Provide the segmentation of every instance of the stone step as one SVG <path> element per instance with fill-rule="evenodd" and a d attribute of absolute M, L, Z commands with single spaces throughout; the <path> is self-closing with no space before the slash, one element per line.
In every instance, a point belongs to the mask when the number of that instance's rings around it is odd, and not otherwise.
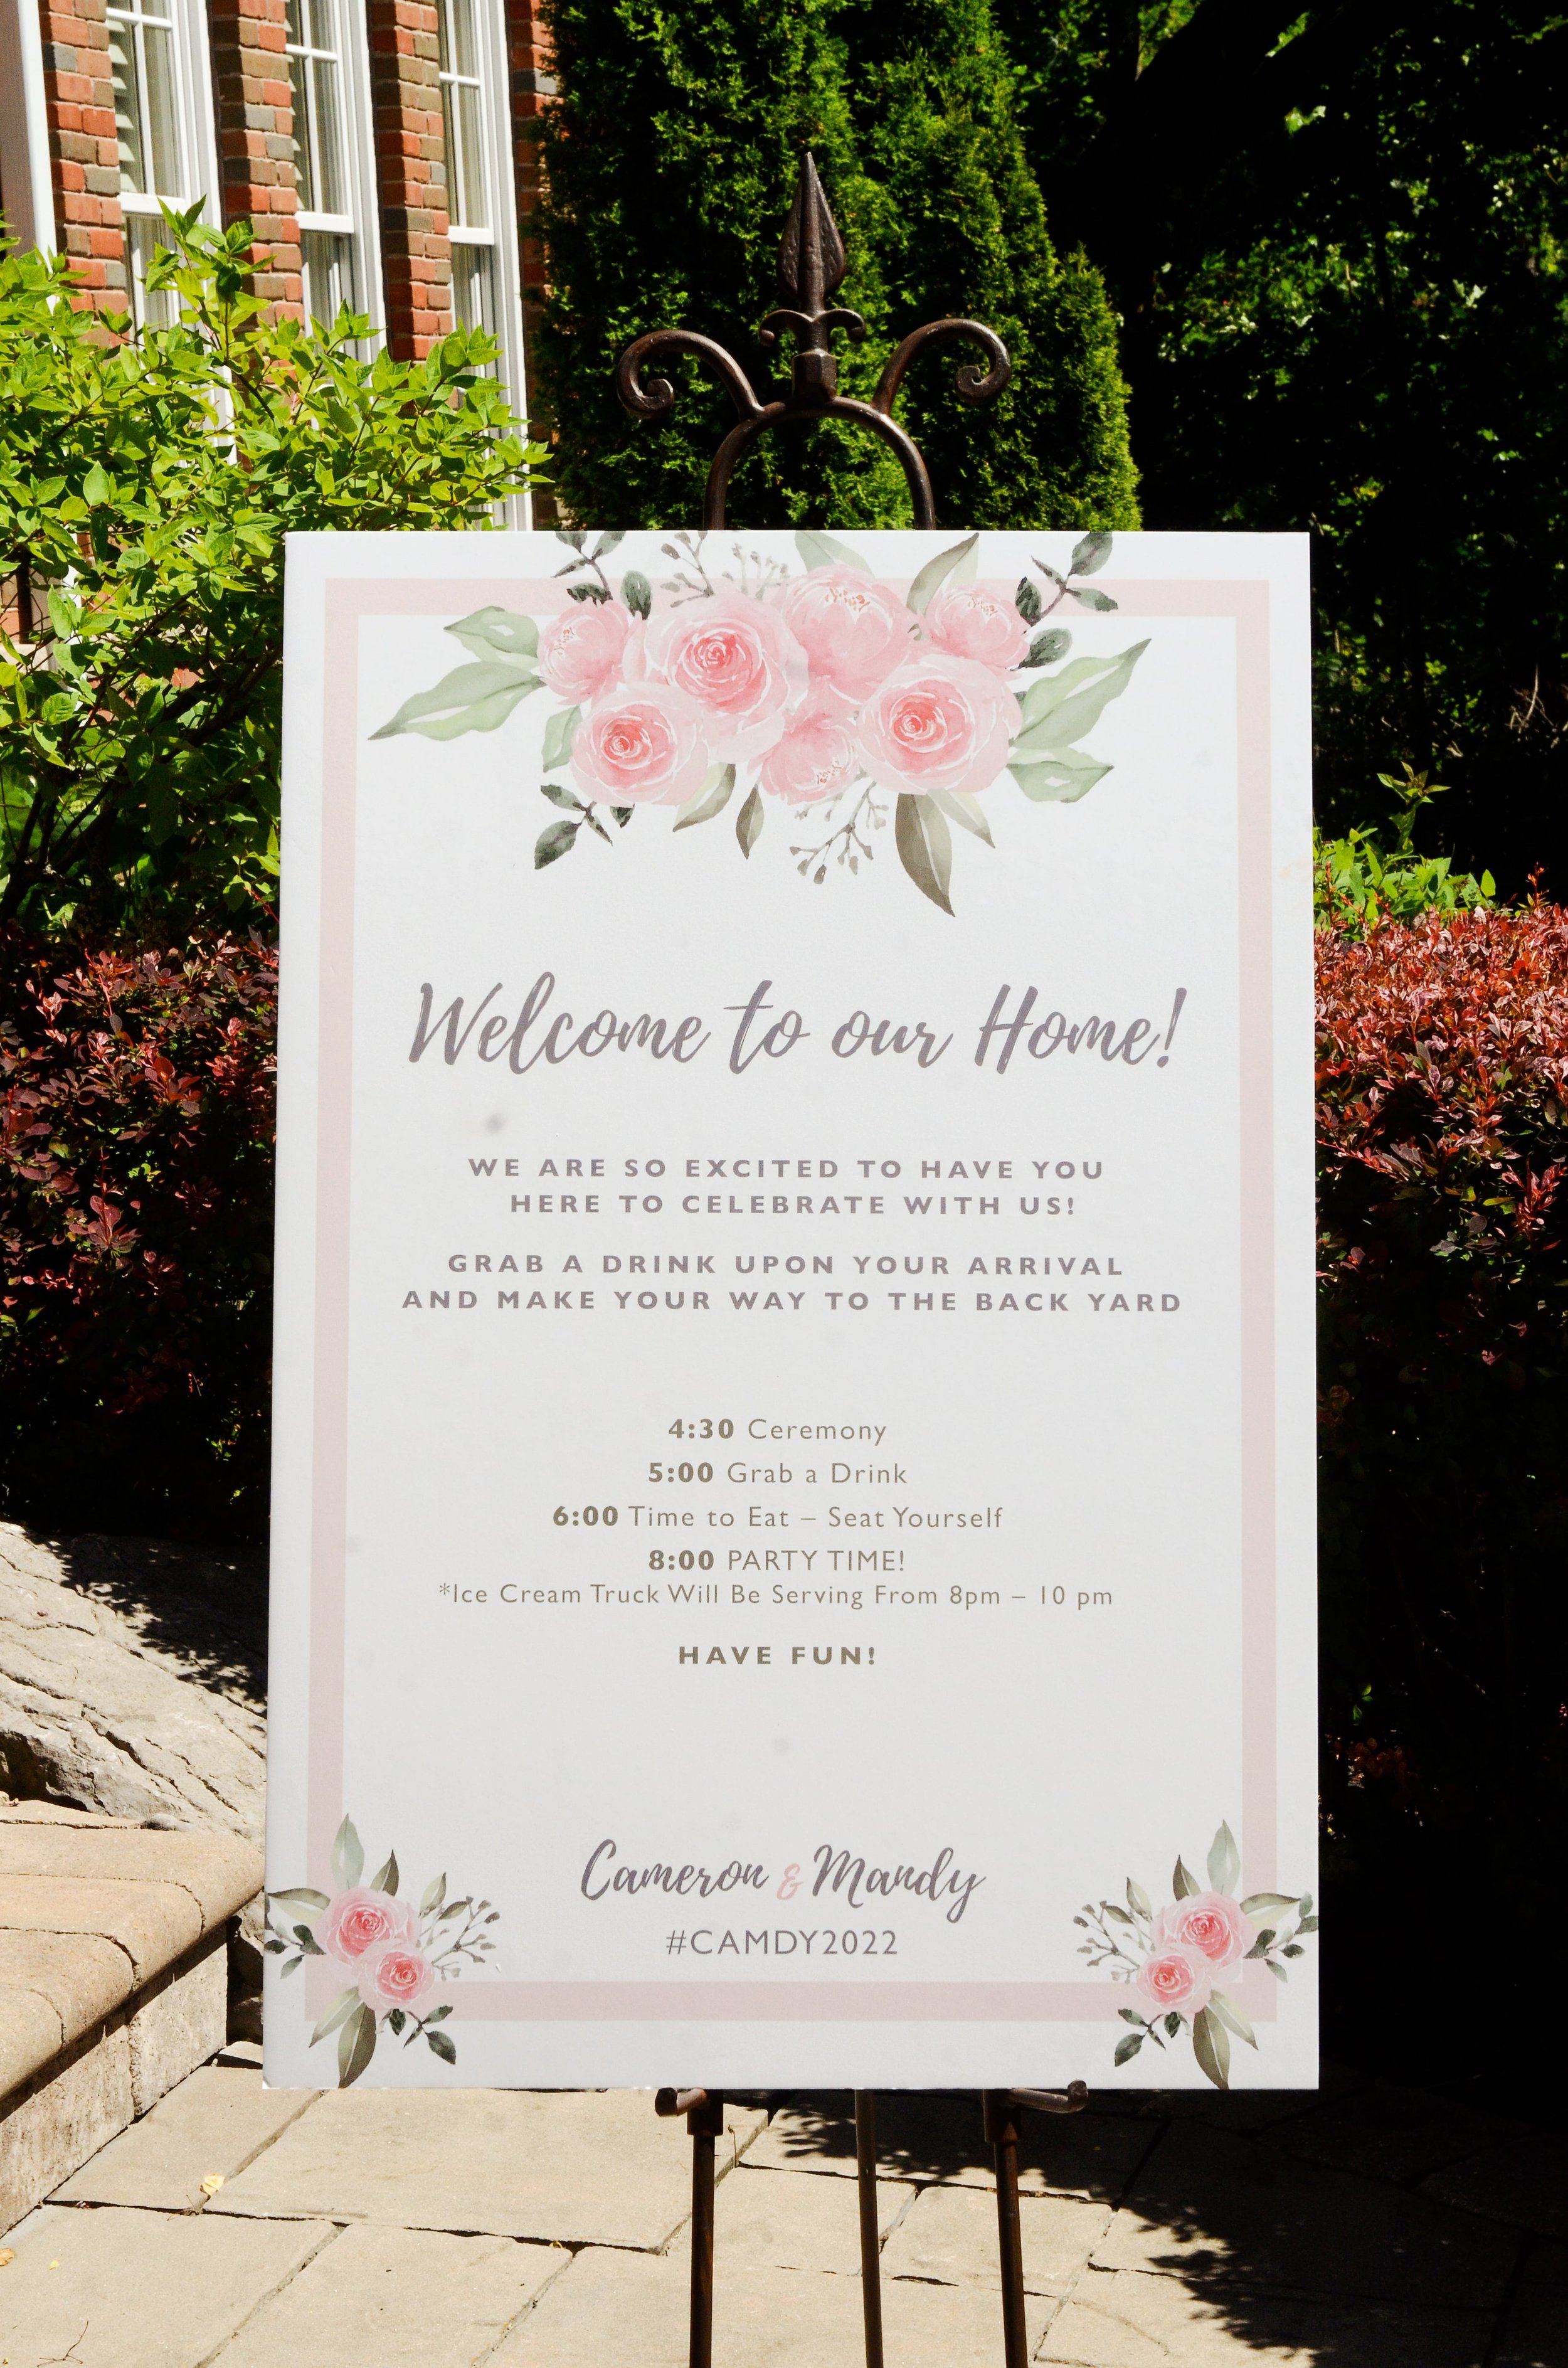
<path fill-rule="evenodd" d="M 227 2030 L 231 1927 L 262 1884 L 261 1856 L 246 1840 L 209 1830 L 165 1830 L 44 1803 L 0 1805 L 0 2233 L 6 2232 L 90 2157 L 223 2044 Z"/>

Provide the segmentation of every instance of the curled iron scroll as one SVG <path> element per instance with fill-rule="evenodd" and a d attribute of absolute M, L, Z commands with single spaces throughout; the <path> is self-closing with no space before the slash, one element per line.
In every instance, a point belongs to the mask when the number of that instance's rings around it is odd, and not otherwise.
<path fill-rule="evenodd" d="M 785 303 L 764 320 L 759 336 L 766 349 L 788 334 L 796 340 L 789 393 L 764 405 L 734 356 L 712 338 L 681 328 L 653 331 L 636 339 L 620 357 L 615 375 L 619 399 L 631 416 L 650 422 L 667 418 L 675 407 L 676 393 L 667 378 L 642 379 L 644 367 L 678 353 L 692 356 L 712 368 L 731 396 L 739 418 L 714 455 L 706 488 L 704 526 L 722 529 L 729 478 L 740 455 L 761 436 L 778 427 L 838 416 L 869 428 L 897 453 L 909 484 L 916 528 L 935 526 L 932 489 L 924 461 L 911 436 L 891 416 L 906 369 L 928 346 L 959 342 L 979 347 L 988 367 L 965 362 L 957 371 L 956 391 L 961 403 L 975 408 L 995 401 L 1013 373 L 1002 338 L 983 324 L 965 318 L 946 318 L 911 331 L 890 359 L 869 404 L 841 395 L 829 333 L 840 329 L 858 345 L 867 333 L 860 314 L 827 303 L 848 268 L 843 243 L 810 154 L 805 154 L 779 256 L 778 281 Z"/>

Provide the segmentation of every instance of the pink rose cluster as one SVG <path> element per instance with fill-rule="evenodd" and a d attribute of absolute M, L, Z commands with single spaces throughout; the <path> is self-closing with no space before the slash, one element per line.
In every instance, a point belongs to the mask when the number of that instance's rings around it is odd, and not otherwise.
<path fill-rule="evenodd" d="M 415 2011 L 436 1983 L 435 1970 L 419 1948 L 419 1918 L 412 1905 L 387 1893 L 361 1886 L 336 1896 L 323 1915 L 316 1934 L 324 1953 L 354 1975 L 361 2001 L 380 2017 L 395 2008 Z"/>
<path fill-rule="evenodd" d="M 853 568 L 831 565 L 790 581 L 776 603 L 729 591 L 685 604 L 644 623 L 614 602 L 579 602 L 541 629 L 538 662 L 546 685 L 580 710 L 569 761 L 580 790 L 612 805 L 685 803 L 700 791 L 710 766 L 756 766 L 765 792 L 797 804 L 834 796 L 865 771 L 882 787 L 903 793 L 983 791 L 1003 770 L 1020 712 L 1006 678 L 1026 655 L 1028 632 L 1006 587 L 978 584 L 939 591 L 918 623 L 891 587 Z"/>
<path fill-rule="evenodd" d="M 1154 2016 L 1174 2010 L 1191 2018 L 1208 2004 L 1220 1974 L 1240 1962 L 1252 1947 L 1257 1930 L 1233 1899 L 1211 1891 L 1191 1895 L 1161 1909 L 1155 1922 L 1153 1952 L 1144 1962 L 1133 1984 Z"/>

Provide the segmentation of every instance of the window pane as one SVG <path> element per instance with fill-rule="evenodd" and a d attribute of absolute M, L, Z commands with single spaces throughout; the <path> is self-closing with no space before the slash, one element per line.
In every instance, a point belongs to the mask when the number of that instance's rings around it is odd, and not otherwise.
<path fill-rule="evenodd" d="M 333 326 L 341 303 L 352 303 L 352 243 L 348 238 L 332 233 L 307 232 L 301 234 L 301 253 L 306 308 L 311 316 L 326 328 Z"/>
<path fill-rule="evenodd" d="M 446 70 L 466 77 L 478 77 L 480 71 L 473 0 L 447 0 L 443 12 L 442 67 Z"/>
<path fill-rule="evenodd" d="M 177 317 L 177 298 L 171 289 L 149 296 L 145 288 L 146 267 L 156 249 L 174 245 L 163 219 L 132 214 L 125 221 L 131 283 L 131 309 L 136 321 L 150 327 L 173 326 Z"/>
<path fill-rule="evenodd" d="M 467 228 L 490 228 L 490 216 L 485 188 L 480 90 L 461 84 L 449 86 L 452 104 L 449 113 L 456 118 L 455 154 L 449 151 L 449 172 L 452 179 L 453 219 Z"/>
<path fill-rule="evenodd" d="M 342 128 L 337 79 L 338 68 L 335 60 L 316 60 L 312 68 L 315 106 L 315 140 L 320 182 L 319 210 L 340 215 L 347 211 Z"/>
<path fill-rule="evenodd" d="M 114 89 L 121 188 L 138 194 L 149 194 L 139 78 L 135 56 L 135 37 L 131 26 L 111 17 L 108 27 L 109 51 Z"/>
<path fill-rule="evenodd" d="M 287 0 L 287 24 L 286 40 L 288 44 L 293 46 L 303 45 L 305 37 L 301 19 L 301 0 Z"/>
<path fill-rule="evenodd" d="M 318 50 L 335 55 L 337 51 L 333 0 L 312 0 L 312 45 Z"/>
<path fill-rule="evenodd" d="M 291 55 L 289 60 L 293 108 L 293 134 L 298 187 L 298 204 L 304 211 L 319 211 L 311 133 L 309 97 L 309 67 L 305 59 Z"/>
<path fill-rule="evenodd" d="M 457 324 L 465 329 L 484 328 L 494 336 L 495 329 L 494 252 L 490 247 L 455 245 L 451 250 L 454 309 Z"/>
<path fill-rule="evenodd" d="M 151 193 L 173 199 L 185 195 L 179 157 L 178 121 L 173 37 L 171 29 L 144 25 L 142 34 L 146 79 L 146 120 L 153 181 Z"/>

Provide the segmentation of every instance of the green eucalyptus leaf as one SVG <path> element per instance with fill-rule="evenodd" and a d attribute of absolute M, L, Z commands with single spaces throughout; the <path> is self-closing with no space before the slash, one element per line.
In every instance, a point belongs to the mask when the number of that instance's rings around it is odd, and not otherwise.
<path fill-rule="evenodd" d="M 1042 614 L 1044 607 L 1043 598 L 1032 578 L 1026 576 L 1020 578 L 1015 592 L 1015 604 L 1025 623 L 1031 625 L 1037 622 Z"/>
<path fill-rule="evenodd" d="M 736 819 L 736 837 L 744 856 L 748 858 L 761 834 L 764 825 L 765 813 L 759 789 L 754 785 Z"/>
<path fill-rule="evenodd" d="M 1017 754 L 1008 768 L 1020 788 L 1034 802 L 1074 803 L 1087 793 L 1112 768 L 1077 749 L 1067 749 L 1058 752 Z"/>
<path fill-rule="evenodd" d="M 1111 552 L 1114 536 L 1108 531 L 1096 530 L 1085 534 L 1074 547 L 1069 565 L 1069 574 L 1074 576 L 1096 573 L 1104 566 Z"/>
<path fill-rule="evenodd" d="M 1031 685 L 1021 701 L 1022 725 L 1016 746 L 1029 745 L 1059 748 L 1074 744 L 1099 720 L 1106 707 L 1128 689 L 1139 659 L 1148 645 L 1147 639 L 1110 657 L 1085 656 L 1074 660 L 1058 674 Z"/>
<path fill-rule="evenodd" d="M 971 795 L 942 790 L 934 790 L 927 793 L 946 816 L 989 846 L 994 846 L 988 822 L 977 799 Z"/>
<path fill-rule="evenodd" d="M 1201 1888 L 1185 1865 L 1183 1861 L 1178 1855 L 1173 1875 L 1173 1893 L 1176 1899 L 1196 1896 Z"/>
<path fill-rule="evenodd" d="M 961 572 L 968 562 L 977 564 L 979 534 L 972 534 L 926 563 L 915 575 L 907 596 L 907 606 L 917 615 L 922 614 L 942 584 L 951 578 L 957 583 L 965 579 Z"/>
<path fill-rule="evenodd" d="M 677 830 L 695 825 L 716 816 L 726 805 L 735 787 L 736 767 L 732 764 L 714 768 L 710 770 L 701 791 L 679 810 L 673 827 Z"/>
<path fill-rule="evenodd" d="M 1146 1920 L 1152 1920 L 1153 1914 L 1153 1903 L 1148 1894 L 1133 1879 L 1129 1878 L 1126 1884 L 1126 1896 L 1129 1907 L 1135 1915 Z"/>
<path fill-rule="evenodd" d="M 541 756 L 541 766 L 547 772 L 564 766 L 569 762 L 576 730 L 581 718 L 581 706 L 574 705 L 552 713 L 546 723 Z"/>
<path fill-rule="evenodd" d="M 312 2029 L 309 2044 L 312 2045 L 340 2028 L 360 2002 L 357 1989 L 350 1987 L 343 1990 Z"/>
<path fill-rule="evenodd" d="M 796 548 L 803 565 L 808 571 L 828 567 L 846 567 L 868 574 L 874 573 L 870 561 L 848 546 L 824 533 L 812 530 L 799 530 L 795 536 Z"/>
<path fill-rule="evenodd" d="M 539 621 L 529 615 L 490 606 L 445 628 L 480 660 L 497 655 L 531 661 L 538 655 Z"/>
<path fill-rule="evenodd" d="M 1201 2069 L 1215 2087 L 1222 2090 L 1229 2089 L 1230 2043 L 1225 2028 L 1207 2006 L 1199 2011 L 1193 2025 L 1194 2054 Z"/>
<path fill-rule="evenodd" d="M 1234 2035 L 1256 2049 L 1257 2044 L 1254 2029 L 1242 2009 L 1225 1994 L 1216 1989 L 1211 1992 L 1208 2009 Z"/>
<path fill-rule="evenodd" d="M 631 613 L 645 619 L 651 615 L 653 598 L 653 587 L 648 576 L 640 570 L 628 570 L 622 577 L 620 587 L 622 601 Z"/>
<path fill-rule="evenodd" d="M 534 868 L 539 871 L 557 860 L 572 848 L 575 841 L 579 824 L 564 818 L 548 825 L 536 841 L 534 854 Z M 443 1920 L 456 1911 L 449 1908 L 444 1911 Z"/>
<path fill-rule="evenodd" d="M 1128 2032 L 1119 2039 L 1114 2054 L 1114 2065 L 1119 2066 L 1137 2055 L 1143 2044 L 1144 2033 L 1141 2029 L 1138 2032 Z"/>
<path fill-rule="evenodd" d="M 560 783 L 547 781 L 540 784 L 540 791 L 547 800 L 561 808 L 569 812 L 586 813 L 582 802 L 570 789 Z"/>
<path fill-rule="evenodd" d="M 349 1817 L 345 1816 L 334 1841 L 331 1862 L 335 1885 L 340 1891 L 354 1888 L 359 1884 L 364 1863 L 363 1847 Z"/>
<path fill-rule="evenodd" d="M 1108 612 L 1116 610 L 1119 605 L 1115 598 L 1096 588 L 1074 586 L 1072 588 L 1073 596 L 1083 609 L 1093 610 Z"/>
<path fill-rule="evenodd" d="M 446 1896 L 446 1874 L 442 1873 L 433 1880 L 421 1896 L 418 1912 L 422 1917 L 438 1910 Z"/>
<path fill-rule="evenodd" d="M 360 2002 L 349 2012 L 338 2031 L 338 2088 L 345 2089 L 354 2084 L 368 2066 L 374 2054 L 377 2036 L 376 2020 L 370 2009 Z"/>
<path fill-rule="evenodd" d="M 540 686 L 539 675 L 523 660 L 494 659 L 472 663 L 454 669 L 432 689 L 412 695 L 387 723 L 370 735 L 374 741 L 412 732 L 437 740 L 449 740 L 471 732 L 494 730 L 509 716 L 521 699 Z"/>
<path fill-rule="evenodd" d="M 943 814 L 929 797 L 900 793 L 895 800 L 895 846 L 904 871 L 924 894 L 949 916 L 953 911 L 949 896 L 951 865 L 951 840 Z"/>
<path fill-rule="evenodd" d="M 1227 1823 L 1222 1823 L 1215 1836 L 1208 1856 L 1207 1869 L 1210 1889 L 1229 1896 L 1235 1888 L 1240 1875 L 1240 1853 Z"/>
<path fill-rule="evenodd" d="M 269 1906 L 319 1912 L 329 1905 L 329 1896 L 314 1889 L 297 1888 L 270 1893 L 266 1896 Z"/>
<path fill-rule="evenodd" d="M 1031 668 L 1052 664 L 1065 656 L 1071 646 L 1072 635 L 1068 629 L 1057 626 L 1043 629 L 1031 642 L 1025 664 Z"/>
<path fill-rule="evenodd" d="M 457 2059 L 456 2048 L 452 2041 L 444 2031 L 431 2028 L 427 2024 L 425 2032 L 426 2043 L 432 2053 L 447 2064 L 455 2066 Z"/>

